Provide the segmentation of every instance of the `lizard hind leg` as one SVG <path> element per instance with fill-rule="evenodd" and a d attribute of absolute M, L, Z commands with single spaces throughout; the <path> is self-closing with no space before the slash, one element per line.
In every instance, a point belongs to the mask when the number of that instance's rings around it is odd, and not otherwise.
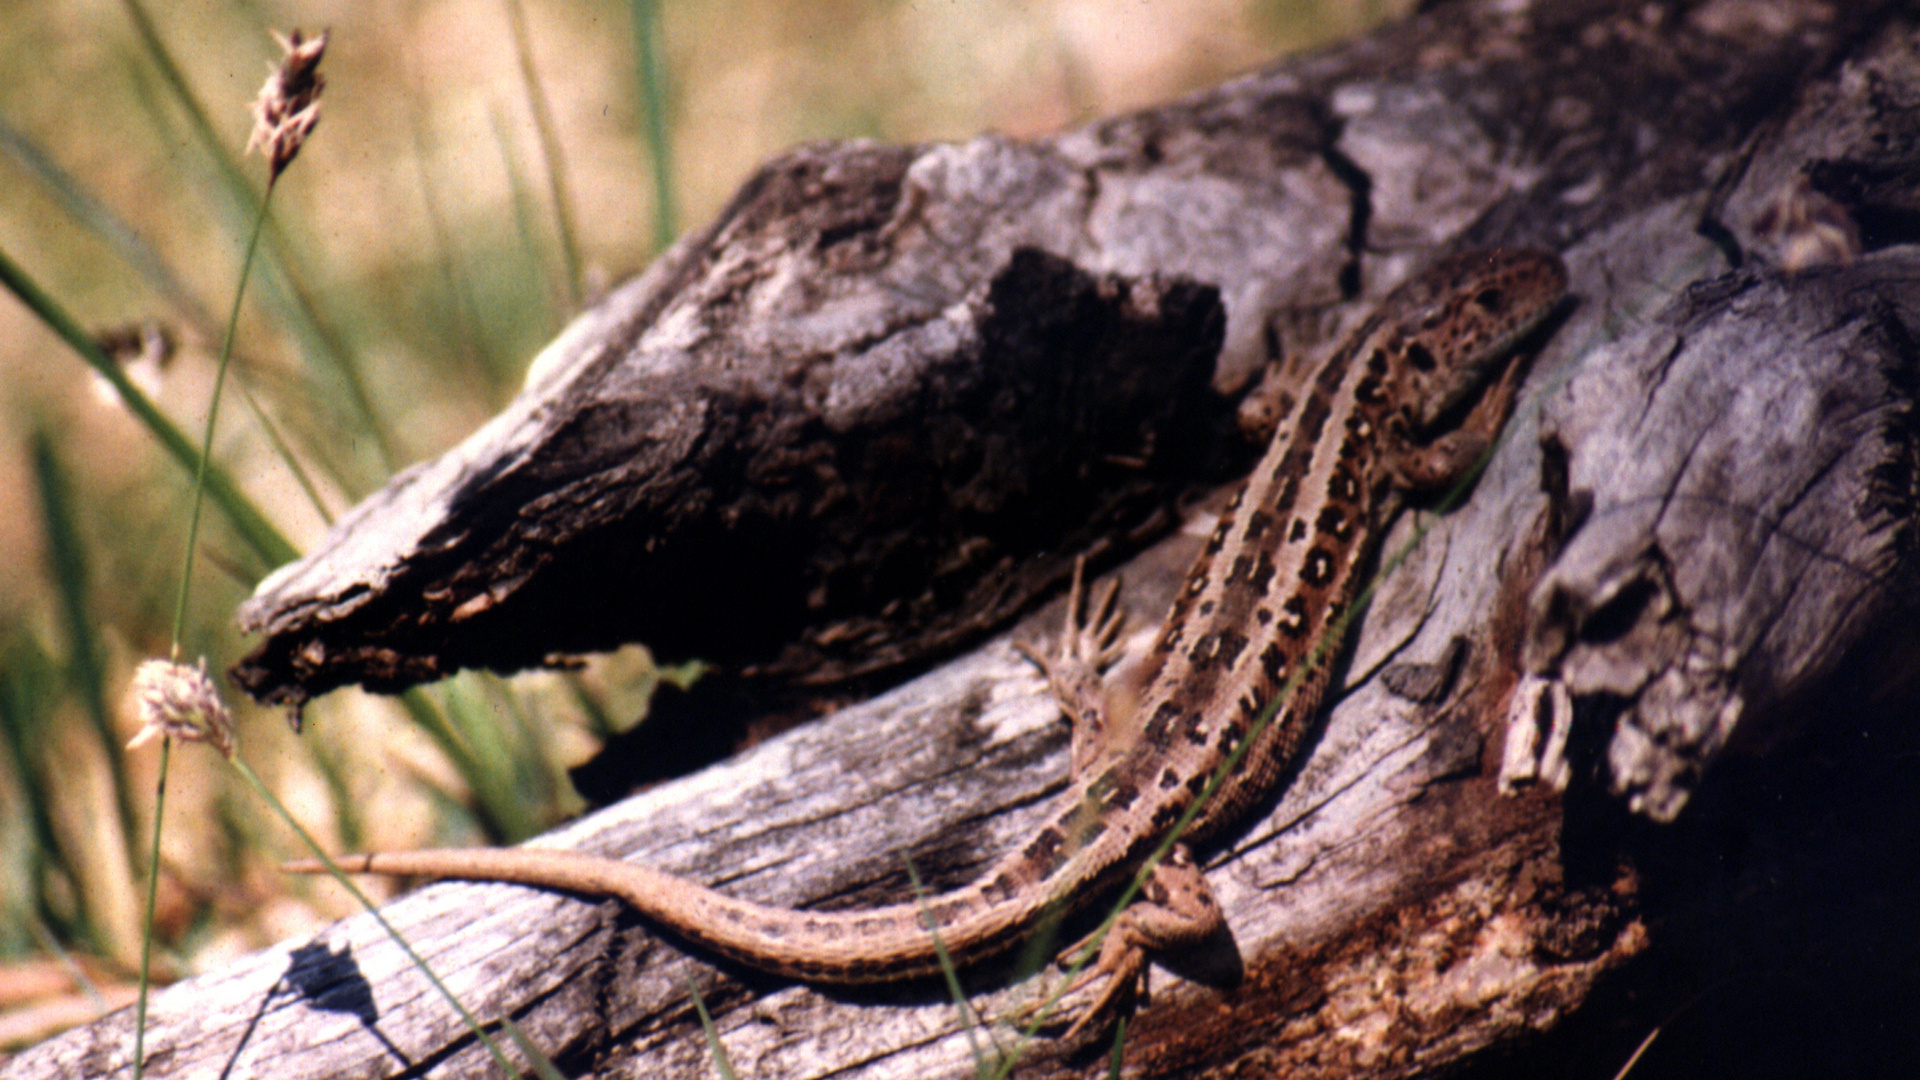
<path fill-rule="evenodd" d="M 1184 844 L 1175 844 L 1165 859 L 1154 866 L 1137 899 L 1107 926 L 1097 957 L 1072 980 L 1062 995 L 1073 994 L 1099 980 L 1106 980 L 1092 1004 L 1076 1019 L 1064 1037 L 1070 1042 L 1096 1022 L 1104 1023 L 1147 997 L 1148 963 L 1152 954 L 1197 947 L 1225 932 L 1225 918 L 1202 873 Z M 1082 954 L 1101 933 L 1097 931 L 1062 954 L 1062 963 Z"/>
<path fill-rule="evenodd" d="M 1056 654 L 1051 659 L 1027 644 L 1016 642 L 1014 647 L 1043 673 L 1058 704 L 1071 725 L 1071 774 L 1078 776 L 1098 757 L 1106 740 L 1110 718 L 1101 673 L 1122 655 L 1119 639 L 1126 620 L 1117 603 L 1119 580 L 1110 580 L 1089 608 L 1084 604 L 1084 557 L 1076 559 L 1061 637 Z"/>

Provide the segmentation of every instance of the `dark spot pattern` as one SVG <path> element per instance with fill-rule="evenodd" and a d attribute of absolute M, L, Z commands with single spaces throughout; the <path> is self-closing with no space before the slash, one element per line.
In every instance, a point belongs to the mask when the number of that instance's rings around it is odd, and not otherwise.
<path fill-rule="evenodd" d="M 1211 666 L 1215 658 L 1216 634 L 1206 633 L 1197 638 L 1187 655 L 1189 662 L 1195 670 L 1204 670 Z"/>
<path fill-rule="evenodd" d="M 1287 658 L 1276 642 L 1269 642 L 1260 653 L 1260 660 L 1264 676 L 1271 686 L 1278 687 L 1286 678 Z"/>
<path fill-rule="evenodd" d="M 1228 585 L 1243 584 L 1250 581 L 1252 576 L 1254 561 L 1253 557 L 1247 554 L 1243 554 L 1235 557 L 1226 579 Z"/>
<path fill-rule="evenodd" d="M 1020 889 L 1020 883 L 1012 878 L 1009 874 L 1003 872 L 996 875 L 980 887 L 980 894 L 988 903 L 999 903 L 1015 899 Z"/>
<path fill-rule="evenodd" d="M 1182 732 L 1189 742 L 1197 746 L 1204 746 L 1208 741 L 1210 733 L 1203 715 L 1196 711 L 1186 716 Z"/>
<path fill-rule="evenodd" d="M 1221 664 L 1228 666 L 1233 665 L 1249 643 L 1249 639 L 1245 636 L 1231 631 L 1222 630 L 1216 634 L 1216 654 Z"/>
<path fill-rule="evenodd" d="M 1272 480 L 1276 487 L 1275 495 L 1269 506 L 1277 514 L 1284 514 L 1291 509 L 1298 496 L 1299 478 L 1310 468 L 1312 455 L 1310 450 L 1292 450 L 1283 456 L 1274 469 Z"/>
<path fill-rule="evenodd" d="M 1269 552 L 1262 550 L 1257 558 L 1254 570 L 1249 582 L 1256 595 L 1265 597 L 1278 570 L 1273 563 Z"/>
<path fill-rule="evenodd" d="M 1303 636 L 1308 630 L 1309 622 L 1306 602 L 1299 594 L 1295 594 L 1282 604 L 1282 618 L 1278 627 L 1290 637 L 1297 639 Z"/>
<path fill-rule="evenodd" d="M 1229 724 L 1223 725 L 1218 744 L 1219 752 L 1224 755 L 1233 753 L 1241 743 L 1246 728 L 1242 724 Z M 1244 698 L 1241 705 L 1247 710 L 1246 714 L 1248 721 L 1254 719 L 1260 710 L 1259 704 L 1250 698 Z"/>
<path fill-rule="evenodd" d="M 1384 383 L 1381 379 L 1369 376 L 1360 380 L 1356 384 L 1354 394 L 1356 401 L 1365 405 L 1377 406 L 1385 402 Z"/>
<path fill-rule="evenodd" d="M 1059 866 L 1066 844 L 1064 835 L 1057 826 L 1049 825 L 1038 832 L 1022 853 L 1023 858 L 1039 878 L 1045 878 Z"/>
<path fill-rule="evenodd" d="M 1158 749 L 1164 750 L 1171 745 L 1176 727 L 1180 719 L 1181 713 L 1178 705 L 1171 701 L 1164 701 L 1158 707 L 1142 732 L 1142 738 Z"/>
<path fill-rule="evenodd" d="M 1332 581 L 1334 575 L 1335 561 L 1333 554 L 1324 548 L 1316 547 L 1309 550 L 1302 564 L 1300 574 L 1302 582 L 1317 588 L 1324 587 Z"/>
<path fill-rule="evenodd" d="M 1324 507 L 1315 522 L 1317 531 L 1343 544 L 1352 537 L 1353 531 L 1345 510 L 1341 505 L 1331 503 Z"/>
<path fill-rule="evenodd" d="M 1324 429 L 1326 421 L 1331 413 L 1330 397 L 1323 388 L 1316 388 L 1315 392 L 1303 403 L 1295 430 L 1297 439 L 1309 444 L 1317 442 Z"/>
<path fill-rule="evenodd" d="M 1231 518 L 1224 515 L 1210 536 L 1205 548 L 1205 555 L 1210 556 L 1215 555 L 1222 549 L 1231 527 Z"/>
<path fill-rule="evenodd" d="M 1352 470 L 1344 465 L 1340 465 L 1333 468 L 1329 481 L 1328 494 L 1331 499 L 1345 503 L 1353 503 L 1358 501 L 1360 494 L 1360 486 L 1357 478 Z"/>

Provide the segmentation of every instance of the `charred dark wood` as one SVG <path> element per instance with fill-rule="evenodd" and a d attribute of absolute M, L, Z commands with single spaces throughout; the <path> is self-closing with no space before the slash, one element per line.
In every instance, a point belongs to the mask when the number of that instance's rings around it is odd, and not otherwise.
<path fill-rule="evenodd" d="M 662 654 L 826 682 L 948 650 L 1014 614 L 1063 573 L 1073 554 L 1167 514 L 1169 497 L 1219 459 L 1222 399 L 1207 387 L 1224 320 L 1216 290 L 1181 279 L 1096 277 L 1032 247 L 1012 250 L 971 280 L 917 280 L 926 268 L 889 265 L 868 233 L 903 208 L 905 152 L 844 148 L 799 151 L 768 169 L 706 238 L 727 260 L 693 242 L 586 316 L 548 354 L 510 410 L 445 457 L 405 473 L 343 520 L 313 555 L 271 577 L 241 611 L 241 625 L 268 638 L 234 673 L 260 699 L 294 704 L 346 682 L 391 691 L 472 666 L 514 671 L 556 657 L 646 641 Z M 732 265 L 740 248 L 767 252 L 750 267 Z M 689 261 L 705 269 L 692 281 L 669 270 Z"/>

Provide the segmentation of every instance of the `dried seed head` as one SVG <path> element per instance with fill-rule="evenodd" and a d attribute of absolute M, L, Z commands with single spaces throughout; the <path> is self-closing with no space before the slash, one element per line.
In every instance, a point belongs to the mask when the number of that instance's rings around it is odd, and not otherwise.
<path fill-rule="evenodd" d="M 204 657 L 196 667 L 158 659 L 143 661 L 134 674 L 131 691 L 143 725 L 126 747 L 131 750 L 164 735 L 188 741 L 208 742 L 231 760 L 236 750 L 235 731 L 232 716 L 206 671 Z"/>
<path fill-rule="evenodd" d="M 319 98 L 325 79 L 316 71 L 328 39 L 327 30 L 308 40 L 296 28 L 285 37 L 275 36 L 286 52 L 279 65 L 270 68 L 270 73 L 255 102 L 255 125 L 247 147 L 250 152 L 258 147 L 270 163 L 270 185 L 295 157 L 318 120 Z"/>

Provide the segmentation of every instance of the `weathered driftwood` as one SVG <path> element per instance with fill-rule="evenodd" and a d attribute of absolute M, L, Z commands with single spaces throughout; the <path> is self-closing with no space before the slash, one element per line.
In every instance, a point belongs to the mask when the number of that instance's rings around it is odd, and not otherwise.
<path fill-rule="evenodd" d="M 1405 515 L 1387 550 L 1421 540 L 1385 577 L 1344 664 L 1346 691 L 1276 805 L 1207 856 L 1238 954 L 1194 957 L 1129 1028 L 1125 1062 L 1132 1075 L 1390 1076 L 1425 1073 L 1526 1041 L 1606 996 L 1607 976 L 1727 914 L 1675 896 L 1721 864 L 1720 851 L 1681 864 L 1610 802 L 1612 784 L 1650 815 L 1748 824 L 1778 816 L 1728 769 L 1723 746 L 1784 746 L 1792 727 L 1860 704 L 1847 719 L 1909 750 L 1914 679 L 1886 659 L 1913 655 L 1920 460 L 1920 265 L 1909 193 L 1884 177 L 1913 172 L 1920 49 L 1892 5 L 1632 3 L 1609 5 L 1449 4 L 1359 44 L 1031 149 L 996 140 L 918 151 L 920 215 L 1038 216 L 1083 267 L 1186 274 L 1222 287 L 1229 350 L 1251 354 L 1276 306 L 1310 311 L 1335 296 L 1343 267 L 1372 295 L 1445 239 L 1542 242 L 1564 251 L 1580 303 L 1537 360 L 1508 438 L 1462 509 Z M 931 889 L 961 880 L 1018 838 L 1064 779 L 1065 736 L 1035 674 L 1000 639 L 907 685 L 546 838 L 633 857 L 754 898 L 787 904 L 862 905 L 912 896 L 906 865 Z M 687 986 L 697 987 L 741 1076 L 962 1076 L 1007 1035 L 974 1034 L 938 984 L 826 994 L 691 955 L 615 905 L 503 886 L 440 885 L 396 903 L 388 912 L 480 1016 L 510 1016 L 575 1076 L 693 1075 L 711 1067 Z M 368 919 L 163 992 L 151 1017 L 149 1075 L 487 1075 L 487 1060 Z M 1773 835 L 1851 839 L 1803 853 L 1779 842 L 1744 860 L 1765 870 L 1813 858 L 1824 881 L 1846 881 L 1865 811 L 1899 838 L 1920 797 L 1844 747 L 1789 771 L 1811 810 Z M 124 1012 L 19 1056 L 0 1076 L 105 1075 L 126 1069 L 131 1018 Z M 952 184 L 1065 157 L 1075 197 L 970 205 Z M 1146 633 L 1199 540 L 1189 528 L 1125 568 L 1136 628 Z M 1552 753 L 1502 753 L 1501 722 L 1522 680 L 1565 692 L 1570 722 L 1527 711 L 1509 729 Z M 1026 1047 L 1019 1076 L 1090 1076 L 1104 1065 L 1047 1041 Z M 1032 991 L 992 968 L 965 974 L 973 1006 L 999 1015 Z M 1876 933 L 1874 896 L 1903 896 L 1913 870 L 1891 870 L 1848 913 Z M 1280 223 L 1316 217 L 1361 231 L 1319 249 Z M 1612 1074 L 1657 1015 L 1601 1044 L 1594 1075 Z M 1326 138 L 1302 159 L 1272 149 L 1301 116 Z M 1766 924 L 1775 947 L 1817 921 L 1773 915 Z M 1914 952 L 1908 928 L 1872 940 L 1896 961 Z M 1458 670 L 1434 672 L 1465 638 Z M 1051 634 L 1047 613 L 1016 634 Z M 1529 775 L 1569 782 L 1563 798 Z"/>
<path fill-rule="evenodd" d="M 1065 572 L 1071 553 L 1143 525 L 1217 455 L 1226 401 L 1207 386 L 1224 319 L 1216 289 L 1179 278 L 1096 276 L 1013 235 L 980 246 L 941 234 L 940 214 L 908 226 L 912 152 L 892 148 L 824 147 L 797 151 L 766 169 L 721 221 L 578 320 L 537 362 L 526 393 L 457 449 L 401 475 L 339 523 L 310 556 L 273 574 L 239 613 L 242 626 L 267 638 L 233 673 L 256 698 L 294 704 L 348 682 L 388 692 L 474 666 L 512 671 L 556 657 L 647 640 L 658 653 L 823 683 L 950 649 L 1013 615 Z"/>

